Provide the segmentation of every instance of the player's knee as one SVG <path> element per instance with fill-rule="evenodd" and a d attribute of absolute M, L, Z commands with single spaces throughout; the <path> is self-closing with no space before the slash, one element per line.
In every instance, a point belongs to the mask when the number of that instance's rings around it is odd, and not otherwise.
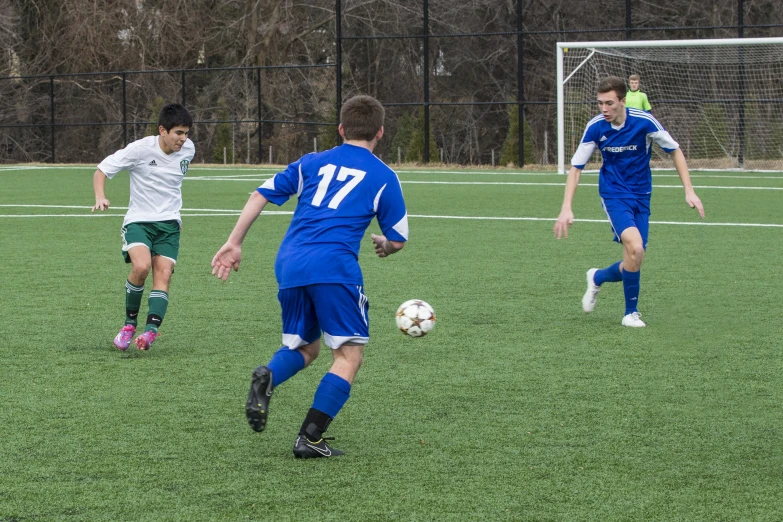
<path fill-rule="evenodd" d="M 160 279 L 160 280 L 166 284 L 168 284 L 170 281 L 174 272 L 173 267 L 166 266 L 156 270 L 156 274 Z"/>
<path fill-rule="evenodd" d="M 364 345 L 358 344 L 344 343 L 340 348 L 335 355 L 339 355 L 344 361 L 357 370 L 363 364 L 363 351 Z"/>
<path fill-rule="evenodd" d="M 132 266 L 132 271 L 134 275 L 139 279 L 143 280 L 147 278 L 151 269 L 151 263 L 147 262 L 143 262 L 141 263 L 134 263 Z"/>
<path fill-rule="evenodd" d="M 318 357 L 320 353 L 320 341 L 319 341 L 299 347 L 298 349 L 302 354 L 305 359 L 306 364 L 308 365 Z"/>
<path fill-rule="evenodd" d="M 644 246 L 640 243 L 632 246 L 631 254 L 634 259 L 635 260 L 640 263 L 644 257 L 645 251 Z"/>
<path fill-rule="evenodd" d="M 353 367 L 354 367 L 358 370 L 361 366 L 363 362 L 363 355 L 362 353 L 358 353 L 349 359 Z"/>

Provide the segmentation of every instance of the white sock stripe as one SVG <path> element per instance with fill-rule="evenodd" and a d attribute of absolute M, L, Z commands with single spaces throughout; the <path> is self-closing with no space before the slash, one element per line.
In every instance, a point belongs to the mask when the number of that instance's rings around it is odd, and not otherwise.
<path fill-rule="evenodd" d="M 158 291 L 151 291 L 149 295 L 150 298 L 162 298 L 168 301 L 168 295 L 166 292 Z"/>
<path fill-rule="evenodd" d="M 126 288 L 129 290 L 133 291 L 140 292 L 144 290 L 144 286 L 138 287 L 131 284 L 130 282 L 126 281 Z"/>

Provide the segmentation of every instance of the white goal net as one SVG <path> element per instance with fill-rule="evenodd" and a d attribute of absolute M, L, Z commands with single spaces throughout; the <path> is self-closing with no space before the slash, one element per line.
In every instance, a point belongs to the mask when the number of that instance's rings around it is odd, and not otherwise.
<path fill-rule="evenodd" d="M 563 174 L 590 118 L 598 114 L 595 88 L 600 79 L 607 76 L 617 76 L 627 79 L 632 73 L 641 76 L 641 91 L 646 93 L 652 107 L 652 113 L 680 144 L 690 168 L 783 170 L 783 38 L 756 39 L 593 42 L 557 43 L 558 81 L 558 167 Z M 671 162 L 665 153 L 655 147 L 652 167 L 671 167 Z M 596 155 L 588 168 L 597 168 L 601 158 Z"/>

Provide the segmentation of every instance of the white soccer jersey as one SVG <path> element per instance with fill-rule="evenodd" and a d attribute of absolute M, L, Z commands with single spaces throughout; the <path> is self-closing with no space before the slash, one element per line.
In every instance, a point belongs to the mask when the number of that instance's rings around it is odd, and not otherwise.
<path fill-rule="evenodd" d="M 130 199 L 127 212 L 122 226 L 135 222 L 153 222 L 176 220 L 181 223 L 180 210 L 182 206 L 181 185 L 189 165 L 195 154 L 195 147 L 191 140 L 187 139 L 181 150 L 167 155 L 161 150 L 157 136 L 149 136 L 134 142 L 104 159 L 97 167 L 110 179 L 123 170 L 128 170 L 130 175 Z"/>

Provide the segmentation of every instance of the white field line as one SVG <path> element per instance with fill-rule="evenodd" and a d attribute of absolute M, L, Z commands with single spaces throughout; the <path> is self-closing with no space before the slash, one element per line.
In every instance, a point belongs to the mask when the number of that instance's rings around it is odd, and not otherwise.
<path fill-rule="evenodd" d="M 554 222 L 556 217 L 512 217 L 478 216 L 423 215 L 410 214 L 409 218 L 470 220 L 481 221 L 535 221 Z M 651 221 L 650 224 L 663 225 L 696 226 L 758 227 L 769 228 L 783 228 L 783 224 L 767 223 L 742 223 L 722 222 L 724 223 L 698 221 L 690 222 L 660 221 Z M 78 214 L 36 214 L 0 215 L 1 218 L 75 217 L 79 218 L 100 217 L 112 217 L 121 218 L 125 214 L 111 213 L 85 213 Z M 220 209 L 198 209 L 182 208 L 182 217 L 233 216 L 239 216 L 242 210 Z M 5 204 L 0 207 L 33 208 L 49 208 L 90 209 L 93 207 L 85 206 L 41 205 L 13 205 Z M 278 216 L 282 215 L 286 216 L 293 215 L 293 211 L 264 211 L 262 215 Z M 575 222 L 607 224 L 606 219 L 575 219 Z M 122 210 L 124 207 L 112 207 L 117 210 Z"/>
<path fill-rule="evenodd" d="M 497 172 L 438 172 L 422 171 L 421 174 L 438 174 L 484 176 L 515 176 L 538 177 L 557 177 L 564 178 L 564 176 L 548 173 Z M 261 174 L 269 174 L 269 172 L 252 174 L 236 174 L 228 176 L 188 176 L 182 179 L 185 181 L 249 181 Z M 772 180 L 776 180 L 783 181 L 783 176 L 752 176 L 732 175 L 728 176 L 722 175 L 700 175 L 691 173 L 691 179 L 701 179 L 705 178 L 718 179 Z M 653 179 L 664 178 L 680 178 L 675 174 L 654 174 Z M 435 183 L 449 183 L 447 182 L 438 182 L 423 180 L 402 181 L 402 182 Z M 582 177 L 597 177 L 598 173 L 582 173 Z M 398 175 L 410 173 L 410 171 L 398 172 Z M 257 181 L 265 181 L 270 178 L 264 178 Z M 564 185 L 564 182 L 558 184 Z"/>
<path fill-rule="evenodd" d="M 94 167 L 90 166 L 71 166 L 67 165 L 47 166 L 32 165 L 26 166 L 14 166 L 0 165 L 0 172 L 5 171 L 11 172 L 14 171 L 41 170 L 90 170 L 94 171 Z M 219 171 L 242 172 L 262 172 L 267 173 L 271 172 L 275 173 L 281 170 L 279 167 L 262 167 L 234 168 L 226 167 L 222 168 L 212 167 L 195 167 L 191 166 L 187 171 Z"/>
<path fill-rule="evenodd" d="M 475 185 L 488 186 L 495 185 L 518 186 L 564 186 L 564 182 L 500 182 L 478 181 L 435 181 L 413 180 L 400 180 L 401 184 L 449 185 Z M 745 190 L 783 190 L 783 187 L 730 186 L 693 185 L 695 189 L 722 189 Z M 233 177 L 210 177 L 183 178 L 187 181 L 254 181 L 260 184 L 264 182 L 268 179 L 258 179 L 244 178 L 240 179 Z M 677 188 L 682 189 L 682 185 L 653 185 L 653 188 L 667 189 L 670 188 Z M 583 187 L 597 187 L 599 184 L 591 183 L 579 183 Z"/>
<path fill-rule="evenodd" d="M 125 216 L 125 214 L 0 214 L 0 218 L 9 218 L 22 217 L 26 218 L 41 217 L 85 217 L 92 218 L 113 217 L 120 218 Z M 217 216 L 238 216 L 240 212 L 227 212 L 225 213 L 203 214 L 182 214 L 182 217 Z"/>
<path fill-rule="evenodd" d="M 535 182 L 466 182 L 444 181 L 401 181 L 402 184 L 430 184 L 453 185 L 510 185 L 533 186 L 559 186 L 564 187 L 565 183 Z M 725 189 L 748 190 L 783 190 L 783 187 L 761 187 L 739 186 L 720 186 L 694 185 L 694 189 Z M 682 189 L 682 185 L 653 185 L 653 188 L 677 188 Z M 584 183 L 580 183 L 579 186 L 584 187 L 597 187 L 599 184 Z"/>
<path fill-rule="evenodd" d="M 280 172 L 280 167 L 261 167 L 243 168 L 221 167 L 196 167 L 190 166 L 189 172 L 230 172 L 234 174 L 227 176 L 187 176 L 183 180 L 215 180 L 234 181 L 243 178 L 252 178 L 257 176 Z M 496 171 L 468 171 L 446 170 L 398 170 L 397 174 L 452 175 L 481 176 L 529 176 L 534 177 L 547 176 L 566 177 L 553 172 Z M 737 172 L 738 174 L 727 175 L 715 174 L 706 174 L 712 170 L 694 170 L 690 172 L 691 178 L 742 179 L 762 179 L 783 180 L 783 175 L 761 176 L 753 176 L 741 174 L 743 171 L 728 169 L 717 172 Z M 0 166 L 0 172 L 7 172 L 31 170 L 49 170 L 53 169 L 74 170 L 90 169 L 93 167 L 79 166 Z M 678 174 L 662 174 L 672 169 L 653 169 L 655 179 L 665 177 L 678 178 Z M 598 171 L 582 171 L 582 176 L 598 176 Z M 765 173 L 777 173 L 780 171 L 760 170 L 750 170 L 744 172 Z"/>
<path fill-rule="evenodd" d="M 438 174 L 461 175 L 494 176 L 498 175 L 521 176 L 552 176 L 565 178 L 565 174 L 561 175 L 553 172 L 514 172 L 492 171 L 479 171 L 475 172 L 465 171 L 437 171 L 415 170 L 401 170 L 396 172 L 399 174 L 423 174 L 427 175 Z M 783 175 L 771 176 L 722 175 L 716 174 L 700 174 L 699 171 L 690 171 L 691 178 L 759 179 L 770 179 L 783 181 Z M 663 174 L 658 170 L 654 170 L 653 178 L 679 178 L 679 174 Z M 598 171 L 582 171 L 581 177 L 590 176 L 596 177 L 599 175 Z"/>
<path fill-rule="evenodd" d="M 272 178 L 259 178 L 257 173 L 253 175 L 249 175 L 245 177 L 239 176 L 209 176 L 187 177 L 183 178 L 183 181 L 241 181 L 246 182 L 251 181 L 256 182 L 260 184 Z"/>

